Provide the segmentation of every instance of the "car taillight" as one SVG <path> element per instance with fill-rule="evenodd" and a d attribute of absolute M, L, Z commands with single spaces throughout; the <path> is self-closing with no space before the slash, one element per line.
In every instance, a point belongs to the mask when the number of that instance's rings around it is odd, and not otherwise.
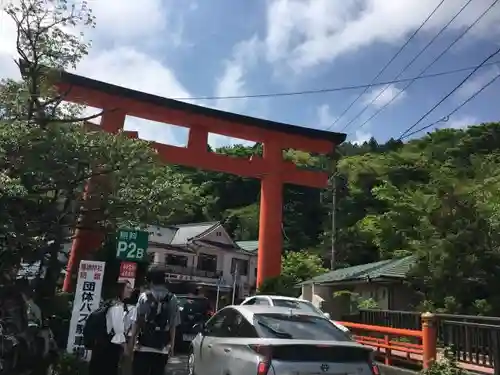
<path fill-rule="evenodd" d="M 269 370 L 270 364 L 269 362 L 259 362 L 257 369 L 257 375 L 267 375 Z"/>
<path fill-rule="evenodd" d="M 270 346 L 260 345 L 249 345 L 250 348 L 258 354 L 262 356 L 262 358 L 257 367 L 257 375 L 267 375 L 270 367 L 271 365 L 272 353 L 272 349 Z"/>
<path fill-rule="evenodd" d="M 371 362 L 371 366 L 372 372 L 373 375 L 380 375 L 380 371 L 378 366 L 375 362 Z"/>

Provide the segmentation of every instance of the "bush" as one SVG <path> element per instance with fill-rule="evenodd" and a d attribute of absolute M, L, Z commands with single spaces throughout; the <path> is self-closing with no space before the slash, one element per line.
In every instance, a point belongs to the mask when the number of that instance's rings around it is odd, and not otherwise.
<path fill-rule="evenodd" d="M 434 362 L 429 368 L 421 371 L 421 375 L 465 375 L 468 373 L 458 365 L 457 361 L 450 355 L 450 351 L 446 349 L 444 358 Z"/>

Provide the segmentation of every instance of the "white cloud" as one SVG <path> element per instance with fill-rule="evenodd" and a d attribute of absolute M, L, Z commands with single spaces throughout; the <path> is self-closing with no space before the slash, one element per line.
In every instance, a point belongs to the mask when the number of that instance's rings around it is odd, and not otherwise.
<path fill-rule="evenodd" d="M 267 15 L 267 33 L 265 38 L 267 59 L 281 67 L 285 64 L 297 71 L 314 67 L 322 63 L 327 63 L 344 54 L 356 51 L 374 43 L 400 44 L 408 34 L 417 28 L 437 4 L 435 0 L 359 0 L 355 1 L 335 0 L 276 0 L 268 2 Z M 446 1 L 424 28 L 424 32 L 440 28 L 453 17 L 466 0 Z M 495 6 L 471 33 L 479 37 L 492 38 L 500 29 L 500 8 Z M 470 4 L 467 8 L 450 26 L 450 30 L 462 29 L 475 20 L 492 2 L 478 1 Z"/>
<path fill-rule="evenodd" d="M 249 70 L 254 66 L 257 61 L 258 52 L 262 45 L 255 35 L 251 38 L 243 41 L 234 46 L 231 58 L 224 62 L 224 68 L 222 74 L 216 79 L 215 96 L 219 97 L 234 96 L 243 96 L 248 94 L 247 90 L 246 79 Z M 241 113 L 246 107 L 248 101 L 244 98 L 241 99 L 221 100 L 216 101 L 215 107 L 221 110 Z M 256 143 L 243 140 L 234 140 L 228 137 L 215 134 L 209 134 L 209 143 L 214 147 L 219 147 L 229 144 L 243 144 L 248 145 Z"/>
<path fill-rule="evenodd" d="M 364 105 L 369 105 L 375 108 L 379 108 L 383 107 L 392 101 L 397 102 L 401 100 L 406 96 L 406 92 L 404 92 L 393 84 L 391 84 L 386 86 L 374 89 L 370 91 L 365 94 L 362 101 Z"/>
<path fill-rule="evenodd" d="M 336 119 L 336 117 L 331 114 L 331 110 L 329 105 L 327 104 L 323 104 L 316 108 L 317 109 L 316 113 L 318 118 L 316 127 L 320 129 L 324 129 L 328 128 L 333 124 Z"/>
<path fill-rule="evenodd" d="M 369 141 L 372 138 L 372 134 L 368 132 L 364 132 L 360 130 L 357 130 L 352 140 L 350 141 L 354 144 L 360 145 L 364 143 Z"/>
<path fill-rule="evenodd" d="M 478 91 L 491 80 L 500 74 L 500 68 L 497 66 L 493 66 L 492 68 L 482 73 L 477 74 L 470 79 L 463 85 L 461 87 L 456 94 L 460 97 L 461 100 L 464 100 L 475 94 Z"/>
<path fill-rule="evenodd" d="M 171 69 L 149 52 L 153 47 L 160 48 L 166 47 L 166 41 L 172 39 L 160 37 L 169 34 L 169 13 L 175 8 L 168 8 L 163 0 L 146 0 L 139 2 L 114 0 L 102 1 L 93 0 L 88 3 L 96 17 L 97 27 L 88 31 L 87 36 L 94 41 L 90 53 L 79 65 L 76 72 L 85 76 L 129 88 L 167 97 L 187 97 L 191 96 L 187 89 L 180 83 Z M 19 77 L 13 60 L 15 56 L 15 28 L 9 17 L 3 11 L 0 15 L 0 77 Z M 186 141 L 180 138 L 182 132 L 174 132 L 172 127 L 135 118 L 128 118 L 124 127 L 128 130 L 138 130 L 140 138 L 171 144 L 182 144 Z M 181 39 L 177 38 L 167 47 L 175 48 Z"/>
<path fill-rule="evenodd" d="M 447 127 L 457 129 L 462 129 L 472 125 L 475 125 L 479 123 L 478 119 L 474 117 L 470 116 L 465 116 L 457 118 L 452 118 L 447 122 L 445 123 Z"/>
<path fill-rule="evenodd" d="M 224 69 L 221 75 L 216 80 L 215 96 L 242 96 L 247 94 L 245 78 L 250 68 L 254 66 L 258 55 L 258 51 L 261 45 L 257 37 L 255 36 L 247 40 L 242 41 L 234 46 L 231 58 L 224 62 Z M 235 100 L 218 100 L 216 104 L 217 108 L 228 111 L 234 111 L 239 112 L 246 104 L 246 99 L 237 99 Z"/>

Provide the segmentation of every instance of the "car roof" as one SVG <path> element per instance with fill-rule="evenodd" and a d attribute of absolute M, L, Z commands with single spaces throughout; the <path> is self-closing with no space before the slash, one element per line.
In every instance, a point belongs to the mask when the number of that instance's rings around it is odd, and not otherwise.
<path fill-rule="evenodd" d="M 285 300 L 298 301 L 302 302 L 311 303 L 311 302 L 304 299 L 297 298 L 293 297 L 286 296 L 272 295 L 254 295 L 256 296 L 251 296 L 246 298 L 246 300 L 250 299 L 251 298 L 261 297 L 274 299 L 279 300 Z"/>
<path fill-rule="evenodd" d="M 285 307 L 268 306 L 256 305 L 232 305 L 224 308 L 220 311 L 227 309 L 233 309 L 241 313 L 247 320 L 252 321 L 254 316 L 254 315 L 265 314 L 284 314 L 289 315 L 292 311 L 293 315 L 309 316 L 323 319 L 324 318 L 315 313 L 298 309 L 292 309 Z"/>

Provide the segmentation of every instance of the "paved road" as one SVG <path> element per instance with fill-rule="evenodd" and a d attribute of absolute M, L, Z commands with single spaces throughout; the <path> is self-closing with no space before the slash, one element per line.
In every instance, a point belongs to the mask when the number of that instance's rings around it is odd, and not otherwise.
<path fill-rule="evenodd" d="M 185 355 L 181 355 L 170 358 L 166 373 L 165 375 L 187 375 L 187 356 Z"/>

